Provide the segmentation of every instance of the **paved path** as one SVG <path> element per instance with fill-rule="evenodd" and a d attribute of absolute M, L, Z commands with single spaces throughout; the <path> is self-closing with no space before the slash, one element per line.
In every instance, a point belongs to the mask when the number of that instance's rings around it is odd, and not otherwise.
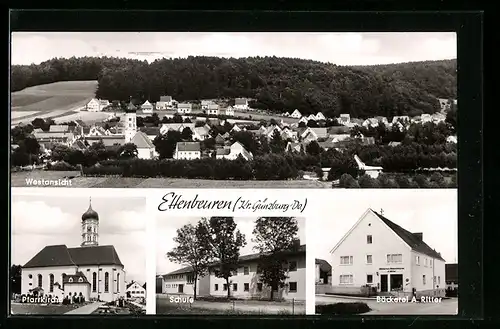
<path fill-rule="evenodd" d="M 336 296 L 320 295 L 316 295 L 316 304 L 346 303 L 363 302 L 367 304 L 372 310 L 372 311 L 363 314 L 370 315 L 454 315 L 458 313 L 458 298 L 443 299 L 440 303 L 385 303 L 377 302 L 376 299 L 367 298 L 363 300 L 360 298 L 355 299 Z"/>
<path fill-rule="evenodd" d="M 105 303 L 103 302 L 94 302 L 94 303 L 86 305 L 70 311 L 64 314 L 73 315 L 77 315 L 90 314 L 96 310 Z"/>

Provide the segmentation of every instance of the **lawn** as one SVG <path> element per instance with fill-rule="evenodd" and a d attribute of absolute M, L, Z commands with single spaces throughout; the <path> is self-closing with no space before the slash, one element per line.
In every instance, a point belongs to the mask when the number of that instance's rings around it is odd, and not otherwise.
<path fill-rule="evenodd" d="M 53 305 L 55 304 L 50 305 L 30 304 L 11 304 L 11 315 L 46 315 L 63 314 L 68 312 L 76 308 L 76 305 Z"/>

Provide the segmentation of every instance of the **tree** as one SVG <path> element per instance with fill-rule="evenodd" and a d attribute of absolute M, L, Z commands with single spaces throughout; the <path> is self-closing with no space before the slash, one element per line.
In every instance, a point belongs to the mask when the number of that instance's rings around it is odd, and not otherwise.
<path fill-rule="evenodd" d="M 183 140 L 188 141 L 192 141 L 193 132 L 192 131 L 189 127 L 185 127 L 182 131 L 181 136 Z"/>
<path fill-rule="evenodd" d="M 240 254 L 240 248 L 246 245 L 245 237 L 237 228 L 233 217 L 212 217 L 208 220 L 204 218 L 200 222 L 200 230 L 205 230 L 201 240 L 203 244 L 200 249 L 207 250 L 211 259 L 217 262 L 214 272 L 215 276 L 219 278 L 223 278 L 226 282 L 227 288 L 227 297 L 230 298 L 230 283 L 229 279 L 233 276 L 238 267 L 238 263 Z"/>
<path fill-rule="evenodd" d="M 137 147 L 135 144 L 131 143 L 127 143 L 120 147 L 120 148 L 118 151 L 119 157 L 122 158 L 126 159 L 135 158 L 138 156 L 138 152 Z"/>
<path fill-rule="evenodd" d="M 337 153 L 331 160 L 331 168 L 328 175 L 328 179 L 329 181 L 340 179 L 341 176 L 345 174 L 349 174 L 352 178 L 356 178 L 363 173 L 358 167 L 354 159 L 348 155 L 340 153 Z"/>
<path fill-rule="evenodd" d="M 155 149 L 158 154 L 160 158 L 164 159 L 165 158 L 172 158 L 174 154 L 176 147 L 177 143 L 182 141 L 182 137 L 180 131 L 170 130 L 165 134 L 159 134 L 153 141 L 154 146 L 155 144 Z"/>
<path fill-rule="evenodd" d="M 272 153 L 283 153 L 285 149 L 286 145 L 286 141 L 283 140 L 279 131 L 278 130 L 274 130 L 272 137 L 269 143 L 269 147 Z"/>
<path fill-rule="evenodd" d="M 457 129 L 457 111 L 456 106 L 452 103 L 451 108 L 447 111 L 446 116 L 445 122 L 451 126 L 452 130 L 452 132 L 456 133 Z"/>
<path fill-rule="evenodd" d="M 346 173 L 344 175 L 343 173 L 339 180 L 339 187 L 344 188 L 358 188 L 360 187 L 357 181 L 350 175 Z"/>
<path fill-rule="evenodd" d="M 183 265 L 190 266 L 192 270 L 194 283 L 194 300 L 197 296 L 197 284 L 198 278 L 206 274 L 210 260 L 209 257 L 209 250 L 203 248 L 204 244 L 203 240 L 206 232 L 204 228 L 200 225 L 194 226 L 191 224 L 187 224 L 177 230 L 177 234 L 173 239 L 176 245 L 171 251 L 167 253 L 167 256 L 170 261 Z"/>
<path fill-rule="evenodd" d="M 366 174 L 362 175 L 358 178 L 358 180 L 359 186 L 362 188 L 376 188 L 380 187 L 378 181 L 375 179 Z"/>
<path fill-rule="evenodd" d="M 317 141 L 313 140 L 306 145 L 305 149 L 307 154 L 309 154 L 313 156 L 318 156 L 323 150 Z"/>
<path fill-rule="evenodd" d="M 11 293 L 20 294 L 21 292 L 21 270 L 22 266 L 20 265 L 12 265 L 10 269 L 10 289 Z"/>
<path fill-rule="evenodd" d="M 260 276 L 260 280 L 271 289 L 270 300 L 274 300 L 274 291 L 285 286 L 285 280 L 288 278 L 286 265 L 288 265 L 286 256 L 288 252 L 296 250 L 300 246 L 300 242 L 298 238 L 298 223 L 295 217 L 261 217 L 256 220 L 253 232 L 255 248 L 261 255 L 258 261 L 258 270 L 257 272 Z"/>

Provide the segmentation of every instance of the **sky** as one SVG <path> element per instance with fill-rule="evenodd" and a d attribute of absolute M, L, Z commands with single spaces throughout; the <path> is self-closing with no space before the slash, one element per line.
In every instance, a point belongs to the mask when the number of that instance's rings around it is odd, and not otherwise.
<path fill-rule="evenodd" d="M 23 265 L 27 262 L 46 246 L 64 244 L 68 247 L 79 247 L 82 241 L 81 232 L 81 216 L 89 207 L 89 196 L 27 196 L 13 195 L 11 207 L 12 221 L 12 237 L 11 246 L 12 264 Z M 145 250 L 145 234 L 144 215 L 146 203 L 145 198 L 122 198 L 92 198 L 92 207 L 99 215 L 99 245 L 114 245 L 119 257 L 125 267 L 127 283 L 133 280 L 143 283 L 146 279 Z M 67 193 L 67 189 L 62 189 Z"/>
<path fill-rule="evenodd" d="M 170 262 L 166 256 L 166 253 L 175 248 L 175 244 L 173 240 L 176 235 L 176 230 L 187 224 L 191 224 L 195 225 L 202 218 L 198 217 L 160 217 L 158 214 L 156 222 L 156 262 L 157 274 L 166 274 L 181 268 L 185 266 Z M 257 253 L 253 248 L 255 245 L 251 240 L 255 221 L 258 217 L 233 217 L 237 227 L 245 236 L 247 244 L 239 250 L 241 256 Z M 299 229 L 298 236 L 302 244 L 306 244 L 305 219 L 301 217 L 297 217 L 298 225 Z"/>
<path fill-rule="evenodd" d="M 335 246 L 360 218 L 369 207 L 379 213 L 382 208 L 384 217 L 411 232 L 423 232 L 423 241 L 440 253 L 447 263 L 456 263 L 458 259 L 458 201 L 456 189 L 422 189 L 418 190 L 402 189 L 394 190 L 379 190 L 375 193 L 371 190 L 350 190 L 335 198 L 335 202 L 324 216 L 317 216 L 313 222 L 314 230 L 314 251 L 315 257 L 327 260 L 331 258 L 329 251 Z"/>
<path fill-rule="evenodd" d="M 276 33 L 265 32 L 241 33 L 216 32 L 212 33 L 192 32 L 13 32 L 11 40 L 11 64 L 16 65 L 37 64 L 56 57 L 61 58 L 92 56 L 124 57 L 150 61 L 160 58 L 175 58 L 191 56 L 243 57 L 256 56 L 266 56 L 289 57 L 315 60 L 340 65 L 368 65 L 430 60 L 455 59 L 457 50 L 457 40 L 455 32 L 433 32 L 335 33 L 290 33 L 286 32 Z"/>

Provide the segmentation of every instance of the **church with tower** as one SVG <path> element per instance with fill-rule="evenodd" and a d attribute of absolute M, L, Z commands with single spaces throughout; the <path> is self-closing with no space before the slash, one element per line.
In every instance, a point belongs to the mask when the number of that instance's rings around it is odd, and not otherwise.
<path fill-rule="evenodd" d="M 126 296 L 125 269 L 113 245 L 99 245 L 99 214 L 92 208 L 91 199 L 88 208 L 81 217 L 81 234 L 82 240 L 79 247 L 68 247 L 64 245 L 54 245 L 46 246 L 22 267 L 21 274 L 21 291 L 23 295 L 49 296 L 61 300 L 67 297 L 82 296 L 87 300 L 97 300 L 109 302 Z"/>

